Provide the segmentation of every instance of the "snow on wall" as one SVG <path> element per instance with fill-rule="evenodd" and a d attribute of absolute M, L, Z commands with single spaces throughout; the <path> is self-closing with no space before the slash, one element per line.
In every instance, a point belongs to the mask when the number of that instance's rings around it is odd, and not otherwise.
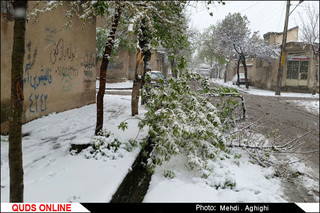
<path fill-rule="evenodd" d="M 64 6 L 60 7 L 53 11 L 40 15 L 38 22 L 34 22 L 31 18 L 26 25 L 25 49 L 24 70 L 24 123 L 52 112 L 58 112 L 95 102 L 95 82 L 96 78 L 95 65 L 95 23 L 87 24 L 82 31 L 82 23 L 78 20 L 74 18 L 72 28 L 65 30 L 62 29 L 67 20 L 65 16 L 65 12 L 68 2 L 65 2 Z M 14 22 L 7 21 L 1 15 L 1 107 L 1 114 L 7 115 L 1 117 L 1 131 L 6 129 L 3 122 L 7 121 L 8 115 L 8 109 L 10 105 L 11 60 L 13 39 L 13 28 Z M 32 5 L 36 2 L 29 2 L 29 8 L 33 8 Z"/>

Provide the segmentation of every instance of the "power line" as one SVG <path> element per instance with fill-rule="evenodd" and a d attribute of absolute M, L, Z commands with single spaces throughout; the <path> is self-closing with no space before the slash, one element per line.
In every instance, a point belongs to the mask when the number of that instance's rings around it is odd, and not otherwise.
<path fill-rule="evenodd" d="M 279 31 L 279 27 L 281 22 L 283 13 L 285 9 L 286 4 L 284 2 L 282 12 L 281 14 L 277 28 L 277 31 Z"/>
<path fill-rule="evenodd" d="M 241 13 L 247 10 L 248 9 L 249 9 L 254 6 L 262 2 L 259 2 L 261 1 L 257 2 L 256 4 L 252 5 L 245 9 L 240 12 Z"/>
<path fill-rule="evenodd" d="M 270 23 L 270 21 L 276 17 L 275 14 L 277 14 L 279 11 L 276 9 L 273 8 L 277 7 L 275 8 L 280 8 L 276 5 L 272 5 L 271 7 L 267 9 L 265 8 L 262 9 L 264 10 L 271 11 L 273 12 L 268 13 L 267 16 L 266 15 L 263 19 L 259 19 L 261 20 L 255 24 L 260 25 L 267 23 L 266 22 Z"/>

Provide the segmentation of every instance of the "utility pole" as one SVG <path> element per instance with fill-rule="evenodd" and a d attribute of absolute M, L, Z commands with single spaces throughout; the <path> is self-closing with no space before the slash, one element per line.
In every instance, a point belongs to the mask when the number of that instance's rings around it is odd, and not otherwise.
<path fill-rule="evenodd" d="M 280 95 L 281 85 L 282 80 L 283 68 L 286 53 L 285 50 L 285 46 L 287 39 L 287 34 L 288 26 L 289 16 L 290 4 L 290 0 L 287 0 L 286 11 L 285 21 L 283 35 L 282 41 L 281 52 L 280 56 L 278 72 L 277 81 L 277 85 L 275 95 Z"/>

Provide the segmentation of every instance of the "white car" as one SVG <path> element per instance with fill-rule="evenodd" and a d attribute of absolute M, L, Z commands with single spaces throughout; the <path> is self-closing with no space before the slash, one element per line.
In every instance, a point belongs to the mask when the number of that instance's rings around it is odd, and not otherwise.
<path fill-rule="evenodd" d="M 161 73 L 163 72 L 157 71 L 152 71 L 145 73 L 150 76 L 151 80 L 151 82 L 150 82 L 152 86 L 159 86 L 159 83 L 160 79 L 164 81 L 166 80 L 165 76 Z"/>
<path fill-rule="evenodd" d="M 245 74 L 243 73 L 239 73 L 239 81 L 240 85 L 243 84 L 245 84 Z M 237 73 L 232 79 L 232 84 L 235 85 L 237 84 Z M 248 78 L 248 82 L 250 85 L 249 76 Z"/>

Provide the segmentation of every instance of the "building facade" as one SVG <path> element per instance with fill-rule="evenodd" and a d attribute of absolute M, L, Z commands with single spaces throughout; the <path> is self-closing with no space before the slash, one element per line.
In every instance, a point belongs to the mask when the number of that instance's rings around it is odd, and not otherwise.
<path fill-rule="evenodd" d="M 64 5 L 54 10 L 41 15 L 37 22 L 29 19 L 26 25 L 24 69 L 24 103 L 23 112 L 24 110 L 23 122 L 27 122 L 53 112 L 59 112 L 74 108 L 83 106 L 95 102 L 96 60 L 95 49 L 96 45 L 95 32 L 95 20 L 88 23 L 84 26 L 82 22 L 76 18 L 73 18 L 72 28 L 63 31 L 63 27 L 67 21 L 65 11 L 67 9 L 69 2 L 64 2 Z M 13 31 L 14 21 L 10 20 L 10 8 L 4 8 L 6 1 L 2 1 L 1 16 L 1 133 L 4 134 L 8 131 L 8 121 L 10 106 L 11 82 L 11 62 L 13 39 Z M 35 2 L 29 1 L 28 8 L 32 9 Z M 30 17 L 30 10 L 27 15 Z"/>
<path fill-rule="evenodd" d="M 285 48 L 286 52 L 281 85 L 281 90 L 284 91 L 311 92 L 315 90 L 319 93 L 319 44 L 307 44 L 302 42 L 298 42 L 298 27 L 295 27 L 288 30 L 288 36 Z M 263 89 L 275 90 L 277 85 L 277 80 L 279 65 L 279 59 L 271 59 L 269 61 L 257 58 L 247 59 L 247 67 L 250 84 Z M 281 44 L 282 40 L 282 33 L 276 33 L 273 32 L 264 34 L 264 40 L 271 45 L 277 44 Z M 231 80 L 236 73 L 236 61 L 232 61 L 228 66 L 227 81 Z M 242 64 L 239 70 L 240 73 L 245 73 Z"/>

